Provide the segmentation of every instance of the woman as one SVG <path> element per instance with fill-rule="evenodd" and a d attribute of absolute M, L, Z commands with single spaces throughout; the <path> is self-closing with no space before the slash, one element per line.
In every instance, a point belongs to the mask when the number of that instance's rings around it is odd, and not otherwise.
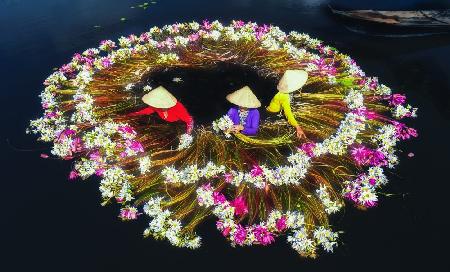
<path fill-rule="evenodd" d="M 287 70 L 279 82 L 277 88 L 279 92 L 274 96 L 267 108 L 267 111 L 275 113 L 283 111 L 286 118 L 289 124 L 295 127 L 297 136 L 299 138 L 306 138 L 306 137 L 302 129 L 299 125 L 294 116 L 291 110 L 291 96 L 293 92 L 299 90 L 305 83 L 308 77 L 307 71 L 299 70 Z"/>
<path fill-rule="evenodd" d="M 191 134 L 193 127 L 193 119 L 184 106 L 167 90 L 163 87 L 159 86 L 148 93 L 142 97 L 143 102 L 149 106 L 139 111 L 127 115 L 129 116 L 150 115 L 156 112 L 160 118 L 167 122 L 171 122 L 182 121 L 186 123 L 186 133 Z"/>
<path fill-rule="evenodd" d="M 257 108 L 261 106 L 260 102 L 249 87 L 246 86 L 242 88 L 228 95 L 227 95 L 226 99 L 231 103 L 237 106 L 230 109 L 227 114 L 234 123 L 233 132 L 239 132 L 245 135 L 250 136 L 256 135 L 258 131 L 259 127 L 260 114 Z"/>

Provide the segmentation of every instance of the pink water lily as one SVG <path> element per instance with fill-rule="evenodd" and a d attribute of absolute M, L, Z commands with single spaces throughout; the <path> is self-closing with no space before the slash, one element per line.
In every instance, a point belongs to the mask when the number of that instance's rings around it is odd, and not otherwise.
<path fill-rule="evenodd" d="M 100 43 L 100 47 L 103 47 L 108 51 L 113 49 L 116 48 L 116 45 L 114 41 L 110 40 L 102 40 Z"/>
<path fill-rule="evenodd" d="M 317 145 L 313 142 L 306 142 L 308 143 L 303 143 L 300 148 L 306 155 L 310 157 L 314 157 L 314 153 L 313 150 L 315 147 Z"/>
<path fill-rule="evenodd" d="M 285 216 L 283 216 L 277 220 L 276 223 L 276 229 L 280 232 L 284 231 L 287 227 L 287 217 Z"/>
<path fill-rule="evenodd" d="M 95 51 L 93 50 L 95 49 L 90 49 L 86 50 L 83 54 L 87 57 L 95 57 L 97 55 Z"/>
<path fill-rule="evenodd" d="M 248 211 L 248 209 L 245 198 L 242 196 L 237 197 L 237 198 L 230 202 L 230 206 L 234 207 L 234 211 L 235 215 L 243 215 L 247 213 Z"/>
<path fill-rule="evenodd" d="M 79 173 L 75 170 L 72 170 L 69 174 L 69 180 L 73 180 L 79 177 Z"/>
<path fill-rule="evenodd" d="M 369 120 L 373 120 L 377 118 L 377 114 L 376 112 L 367 110 L 368 109 L 364 107 L 360 107 L 360 108 L 355 109 L 351 112 L 353 113 L 360 116 L 364 116 L 365 118 Z"/>
<path fill-rule="evenodd" d="M 406 96 L 399 94 L 393 94 L 390 98 L 390 104 L 395 106 L 404 104 L 406 101 Z"/>
<path fill-rule="evenodd" d="M 95 151 L 90 153 L 89 156 L 90 160 L 97 161 L 98 163 L 101 159 L 102 158 L 99 151 L 97 150 Z"/>
<path fill-rule="evenodd" d="M 368 161 L 372 153 L 370 149 L 366 147 L 361 145 L 361 146 L 354 147 L 351 151 L 351 153 L 352 157 L 358 165 L 365 165 Z"/>
<path fill-rule="evenodd" d="M 370 81 L 368 85 L 371 90 L 375 90 L 379 85 L 378 80 L 379 79 L 375 77 L 373 78 L 368 79 L 370 80 Z"/>
<path fill-rule="evenodd" d="M 242 246 L 244 243 L 246 239 L 247 235 L 247 231 L 244 227 L 239 224 L 238 224 L 236 228 L 233 236 L 234 240 L 235 243 Z"/>
<path fill-rule="evenodd" d="M 385 154 L 379 150 L 374 150 L 371 155 L 369 161 L 369 165 L 374 166 L 384 166 L 388 164 Z"/>
<path fill-rule="evenodd" d="M 130 134 L 135 135 L 137 134 L 133 127 L 132 127 L 128 125 L 123 125 L 125 126 L 119 126 L 117 130 L 121 133 L 126 134 Z"/>
<path fill-rule="evenodd" d="M 412 137 L 418 137 L 418 134 L 416 130 L 412 128 L 408 127 L 404 124 L 399 122 L 394 121 L 393 123 L 396 128 L 396 137 L 403 140 L 409 139 Z"/>
<path fill-rule="evenodd" d="M 189 41 L 194 42 L 198 40 L 200 35 L 197 33 L 195 33 L 188 36 Z"/>
<path fill-rule="evenodd" d="M 71 151 L 74 152 L 81 152 L 83 149 L 83 143 L 81 139 L 82 138 L 77 137 L 73 139 L 71 143 Z"/>
<path fill-rule="evenodd" d="M 250 172 L 251 176 L 254 177 L 262 176 L 263 174 L 263 169 L 258 165 L 254 165 L 251 171 Z"/>
<path fill-rule="evenodd" d="M 127 208 L 122 208 L 120 211 L 119 217 L 123 220 L 133 220 L 137 219 L 140 214 L 141 213 L 138 213 L 136 208 L 135 208 L 125 207 Z"/>
<path fill-rule="evenodd" d="M 211 23 L 207 20 L 205 20 L 207 19 L 203 20 L 202 25 L 205 30 L 210 30 L 212 27 Z"/>
<path fill-rule="evenodd" d="M 130 35 L 126 38 L 133 44 L 137 44 L 139 41 L 139 37 L 133 34 Z"/>
<path fill-rule="evenodd" d="M 231 230 L 231 228 L 227 226 L 226 228 L 225 223 L 224 225 L 223 221 L 219 220 L 216 222 L 216 226 L 218 230 L 222 232 L 222 235 L 226 237 L 227 236 L 228 236 Z"/>
<path fill-rule="evenodd" d="M 126 146 L 135 152 L 144 152 L 144 149 L 142 145 L 139 141 L 131 140 L 126 140 Z"/>
<path fill-rule="evenodd" d="M 265 246 L 274 242 L 274 238 L 272 233 L 268 231 L 266 227 L 258 225 L 259 226 L 254 227 L 253 230 L 255 237 L 259 243 Z"/>
<path fill-rule="evenodd" d="M 214 204 L 222 204 L 226 202 L 226 198 L 225 197 L 222 193 L 218 192 L 213 192 L 213 196 Z"/>
<path fill-rule="evenodd" d="M 233 24 L 234 28 L 238 29 L 242 28 L 245 24 L 245 22 L 241 20 L 237 20 L 239 21 L 234 21 Z"/>
<path fill-rule="evenodd" d="M 257 27 L 255 36 L 257 40 L 261 40 L 265 34 L 269 32 L 270 28 L 268 25 L 265 24 L 262 26 Z"/>
<path fill-rule="evenodd" d="M 145 32 L 141 34 L 139 38 L 141 42 L 146 43 L 151 40 L 149 39 L 151 38 L 149 34 L 147 33 L 149 32 Z"/>
<path fill-rule="evenodd" d="M 55 112 L 48 112 L 44 115 L 48 118 L 54 118 L 58 116 L 59 115 Z"/>
<path fill-rule="evenodd" d="M 72 60 L 73 61 L 77 63 L 83 63 L 84 58 L 81 54 L 77 53 L 73 55 Z"/>
<path fill-rule="evenodd" d="M 67 139 L 67 138 L 76 134 L 76 131 L 71 129 L 65 129 L 67 130 L 60 131 L 60 132 L 56 134 L 57 139 L 56 140 L 57 142 L 61 142 Z"/>
<path fill-rule="evenodd" d="M 366 79 L 365 78 L 361 78 L 357 80 L 357 84 L 361 86 L 364 86 L 366 83 Z"/>
<path fill-rule="evenodd" d="M 112 64 L 113 64 L 111 59 L 108 57 L 105 57 L 101 58 L 101 64 L 104 68 L 108 68 L 112 66 Z"/>
<path fill-rule="evenodd" d="M 324 74 L 335 75 L 337 72 L 336 68 L 332 65 L 334 64 L 329 64 L 322 58 L 318 58 L 320 59 L 315 60 L 314 59 L 312 63 L 317 67 L 319 73 Z"/>
<path fill-rule="evenodd" d="M 225 182 L 230 183 L 232 182 L 234 178 L 233 176 L 234 175 L 230 173 L 226 173 L 225 175 L 224 173 Z"/>
<path fill-rule="evenodd" d="M 379 150 L 373 150 L 362 145 L 357 145 L 351 149 L 351 153 L 352 157 L 358 165 L 363 165 L 380 166 L 387 165 L 387 162 L 385 154 Z"/>
<path fill-rule="evenodd" d="M 103 168 L 98 168 L 95 170 L 95 174 L 98 176 L 103 176 L 106 170 Z"/>
<path fill-rule="evenodd" d="M 172 24 L 172 29 L 173 33 L 179 33 L 179 28 L 178 24 Z"/>
<path fill-rule="evenodd" d="M 73 66 L 69 64 L 65 64 L 58 70 L 64 74 L 64 76 L 65 76 L 69 78 L 74 78 L 77 72 Z"/>

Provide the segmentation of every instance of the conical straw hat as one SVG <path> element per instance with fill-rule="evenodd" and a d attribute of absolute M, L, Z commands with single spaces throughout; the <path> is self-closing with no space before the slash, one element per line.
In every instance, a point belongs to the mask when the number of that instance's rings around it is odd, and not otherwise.
<path fill-rule="evenodd" d="M 277 88 L 280 92 L 285 93 L 290 93 L 295 91 L 299 89 L 306 83 L 308 76 L 307 72 L 303 70 L 287 70 L 282 77 L 279 82 Z"/>
<path fill-rule="evenodd" d="M 261 103 L 248 86 L 246 86 L 226 96 L 226 99 L 230 102 L 241 107 L 252 108 L 257 108 L 261 106 Z"/>
<path fill-rule="evenodd" d="M 142 99 L 143 102 L 153 107 L 158 108 L 170 108 L 176 105 L 177 101 L 177 100 L 168 90 L 161 86 L 159 86 L 143 96 Z"/>

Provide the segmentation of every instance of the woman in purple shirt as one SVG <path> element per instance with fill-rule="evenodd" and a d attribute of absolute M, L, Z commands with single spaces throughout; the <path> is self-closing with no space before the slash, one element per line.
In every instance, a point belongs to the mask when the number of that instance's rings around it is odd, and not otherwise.
<path fill-rule="evenodd" d="M 253 136 L 257 134 L 259 127 L 260 114 L 257 108 L 261 106 L 260 102 L 249 87 L 246 86 L 230 94 L 226 98 L 227 100 L 238 107 L 233 107 L 229 110 L 227 114 L 234 123 L 233 132 L 239 132 L 245 135 L 249 136 Z"/>

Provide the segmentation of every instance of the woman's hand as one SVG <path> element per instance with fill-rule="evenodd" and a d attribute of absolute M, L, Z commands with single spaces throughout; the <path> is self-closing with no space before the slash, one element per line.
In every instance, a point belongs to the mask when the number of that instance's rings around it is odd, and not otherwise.
<path fill-rule="evenodd" d="M 245 128 L 243 126 L 239 124 L 240 125 L 235 125 L 232 130 L 234 131 L 232 132 L 236 132 L 236 133 L 241 131 Z"/>
<path fill-rule="evenodd" d="M 305 134 L 300 126 L 295 127 L 296 129 L 296 134 L 299 139 L 303 139 L 301 138 L 307 139 L 306 135 Z"/>

